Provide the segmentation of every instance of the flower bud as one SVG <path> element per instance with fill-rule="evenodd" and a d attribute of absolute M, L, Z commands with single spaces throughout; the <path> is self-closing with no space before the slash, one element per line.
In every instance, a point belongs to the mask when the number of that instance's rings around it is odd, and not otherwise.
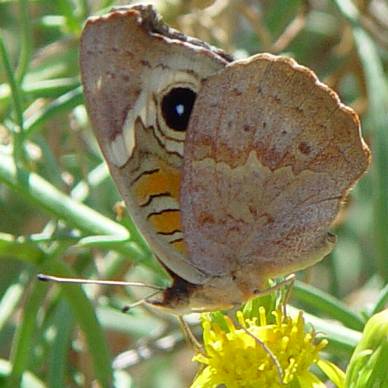
<path fill-rule="evenodd" d="M 356 347 L 349 364 L 346 375 L 346 382 L 345 386 L 349 388 L 388 387 L 388 375 L 387 371 L 388 363 L 388 309 L 387 309 L 371 317 L 365 326 L 361 340 Z"/>

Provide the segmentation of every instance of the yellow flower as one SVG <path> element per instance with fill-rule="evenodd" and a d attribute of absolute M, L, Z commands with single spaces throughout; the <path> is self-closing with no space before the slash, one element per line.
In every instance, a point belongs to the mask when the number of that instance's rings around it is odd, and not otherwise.
<path fill-rule="evenodd" d="M 238 311 L 236 315 L 239 324 L 235 325 L 230 318 L 221 314 L 201 314 L 203 332 L 204 352 L 196 354 L 193 359 L 203 365 L 190 388 L 211 388 L 223 385 L 228 388 L 289 387 L 317 388 L 326 386 L 310 370 L 310 366 L 317 365 L 341 387 L 344 377 L 342 372 L 332 364 L 319 358 L 319 352 L 328 344 L 325 339 L 318 340 L 314 331 L 306 332 L 304 319 L 301 311 L 295 319 L 283 313 L 282 309 L 273 310 L 274 322 L 268 323 L 264 308 L 260 307 L 256 317 L 246 317 L 242 311 Z"/>

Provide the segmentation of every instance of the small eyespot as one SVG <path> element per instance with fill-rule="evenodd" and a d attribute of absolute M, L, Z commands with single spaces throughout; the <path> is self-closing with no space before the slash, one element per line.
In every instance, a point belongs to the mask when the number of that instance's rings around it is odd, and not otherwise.
<path fill-rule="evenodd" d="M 298 148 L 301 153 L 305 155 L 309 155 L 311 151 L 311 147 L 306 143 L 305 142 L 301 142 L 298 147 Z"/>
<path fill-rule="evenodd" d="M 188 125 L 189 120 L 191 113 L 196 97 L 196 93 L 189 88 L 178 87 L 172 89 L 163 97 L 161 105 L 161 109 L 163 117 L 167 126 L 174 130 L 179 131 L 185 131 Z"/>

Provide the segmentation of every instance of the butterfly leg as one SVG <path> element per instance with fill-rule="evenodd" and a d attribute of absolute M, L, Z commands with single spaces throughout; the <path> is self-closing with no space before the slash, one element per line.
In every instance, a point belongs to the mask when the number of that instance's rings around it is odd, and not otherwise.
<path fill-rule="evenodd" d="M 189 325 L 183 318 L 180 314 L 177 317 L 186 339 L 194 349 L 195 353 L 204 353 L 203 348 L 203 346 L 202 346 L 194 335 Z"/>
<path fill-rule="evenodd" d="M 285 287 L 283 289 L 284 291 L 281 296 L 281 299 L 280 304 L 282 305 L 283 309 L 283 316 L 287 316 L 286 307 L 288 302 L 290 298 L 291 294 L 295 281 L 295 274 L 289 274 L 282 282 L 278 283 L 281 284 Z"/>
<path fill-rule="evenodd" d="M 254 291 L 255 296 L 261 296 L 269 294 L 273 292 L 286 286 L 287 286 L 287 291 L 285 297 L 285 302 L 287 302 L 290 293 L 292 289 L 292 287 L 295 281 L 295 274 L 290 274 L 285 278 L 281 281 L 270 287 L 260 290 L 259 289 Z"/>
<path fill-rule="evenodd" d="M 281 281 L 272 286 L 267 288 L 263 290 L 256 290 L 255 293 L 257 296 L 261 296 L 269 294 L 280 289 L 280 290 L 285 289 L 285 291 L 281 296 L 280 305 L 284 306 L 283 307 L 283 312 L 285 317 L 286 313 L 286 306 L 290 297 L 291 293 L 295 280 L 295 274 L 290 274 Z"/>

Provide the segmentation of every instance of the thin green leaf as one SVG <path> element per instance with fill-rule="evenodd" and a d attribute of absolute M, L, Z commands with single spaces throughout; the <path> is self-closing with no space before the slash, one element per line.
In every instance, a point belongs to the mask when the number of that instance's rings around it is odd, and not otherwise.
<path fill-rule="evenodd" d="M 48 385 L 51 387 L 66 387 L 66 372 L 67 360 L 69 349 L 69 345 L 71 341 L 71 337 L 74 327 L 74 318 L 70 310 L 70 306 L 62 301 L 59 304 L 56 309 L 54 321 L 53 323 L 56 329 L 56 336 L 51 346 L 47 362 L 48 372 L 47 370 L 48 380 Z"/>
<path fill-rule="evenodd" d="M 374 307 L 370 315 L 373 315 L 383 310 L 388 304 L 388 284 L 381 290 Z"/>
<path fill-rule="evenodd" d="M 80 285 L 60 285 L 63 294 L 71 307 L 75 318 L 82 330 L 88 346 L 88 350 L 93 363 L 94 371 L 102 387 L 111 387 L 112 383 L 112 378 L 111 357 L 104 335 L 103 330 L 97 320 L 94 307 Z M 58 260 L 51 260 L 50 267 L 47 272 L 60 276 L 67 277 L 75 277 L 74 272 L 66 265 Z"/>
<path fill-rule="evenodd" d="M 29 0 L 19 0 L 20 32 L 21 30 L 21 46 L 20 50 L 19 57 L 18 67 L 16 71 L 16 77 L 18 85 L 21 85 L 28 68 L 30 62 L 32 43 L 32 32 L 30 20 L 31 18 L 29 14 Z"/>
<path fill-rule="evenodd" d="M 83 101 L 82 87 L 80 86 L 62 95 L 44 107 L 43 109 L 32 116 L 25 122 L 25 127 L 26 137 L 30 137 L 35 131 L 42 129 L 42 125 L 50 118 L 57 114 L 67 112 L 73 108 L 81 104 Z"/>
<path fill-rule="evenodd" d="M 17 169 L 11 157 L 0 154 L 0 180 L 11 188 L 29 199 L 48 211 L 52 214 L 85 232 L 97 234 L 111 234 L 125 238 L 129 238 L 128 232 L 125 228 L 90 208 L 80 203 L 75 201 L 70 197 L 61 192 L 37 174 L 28 171 L 24 169 Z"/>
<path fill-rule="evenodd" d="M 32 286 L 29 298 L 29 303 L 25 305 L 21 322 L 17 327 L 17 331 L 12 346 L 10 360 L 11 358 L 12 369 L 7 382 L 7 387 L 12 388 L 21 386 L 21 382 L 24 372 L 28 370 L 34 347 L 35 334 L 37 325 L 36 317 L 37 317 L 39 308 L 43 305 L 43 301 L 46 291 L 43 284 L 36 283 Z"/>
<path fill-rule="evenodd" d="M 44 252 L 33 242 L 22 236 L 18 237 L 10 235 L 11 234 L 0 233 L 0 257 L 11 257 L 31 263 L 37 263 L 41 261 L 45 256 Z"/>
<path fill-rule="evenodd" d="M 388 282 L 388 263 L 386 256 L 388 249 L 388 240 L 386 236 L 388 235 L 388 175 L 386 172 L 388 164 L 388 142 L 387 125 L 388 99 L 388 87 L 387 80 L 384 74 L 384 68 L 378 53 L 377 48 L 373 40 L 363 29 L 359 21 L 359 14 L 353 3 L 349 0 L 334 0 L 334 2 L 343 15 L 350 21 L 356 46 L 364 72 L 367 90 L 369 104 L 368 121 L 373 131 L 374 138 L 373 145 L 373 149 L 374 163 L 372 172 L 374 180 L 373 194 L 374 198 L 375 227 L 371 234 L 374 239 L 376 247 L 376 257 L 381 276 Z"/>
<path fill-rule="evenodd" d="M 21 300 L 23 296 L 27 282 L 29 278 L 26 272 L 22 272 L 18 277 L 16 281 L 8 287 L 1 299 L 0 306 L 0 332 L 9 321 L 12 315 L 15 311 Z"/>
<path fill-rule="evenodd" d="M 43 97 L 47 97 L 56 98 L 80 86 L 78 78 L 72 77 L 67 78 L 61 78 L 45 80 L 42 80 L 31 82 L 24 81 L 21 87 L 21 91 L 23 95 L 27 98 L 31 99 L 35 99 Z M 12 95 L 12 91 L 8 84 L 2 84 L 0 87 L 0 103 L 5 104 Z"/>
<path fill-rule="evenodd" d="M 23 374 L 22 378 L 20 388 L 44 388 L 47 386 L 33 374 L 27 371 Z M 10 362 L 6 360 L 0 359 L 0 384 L 2 387 L 6 384 L 6 380 L 8 377 L 10 373 L 11 369 L 11 364 Z"/>
<path fill-rule="evenodd" d="M 1 32 L 0 39 L 0 54 L 7 79 L 12 92 L 12 96 L 15 112 L 16 118 L 19 128 L 19 134 L 15 134 L 20 136 L 24 129 L 23 109 L 22 98 L 22 94 L 16 81 L 14 72 L 12 68 L 7 49 L 6 49 L 3 38 L 3 34 Z M 21 139 L 19 143 L 22 143 Z"/>
<path fill-rule="evenodd" d="M 325 315 L 333 319 L 337 319 L 338 320 L 348 327 L 355 330 L 362 330 L 365 323 L 361 316 L 350 310 L 344 303 L 332 296 L 310 285 L 308 285 L 299 281 L 296 281 L 293 289 L 293 296 L 299 301 L 313 308 L 320 313 Z"/>

